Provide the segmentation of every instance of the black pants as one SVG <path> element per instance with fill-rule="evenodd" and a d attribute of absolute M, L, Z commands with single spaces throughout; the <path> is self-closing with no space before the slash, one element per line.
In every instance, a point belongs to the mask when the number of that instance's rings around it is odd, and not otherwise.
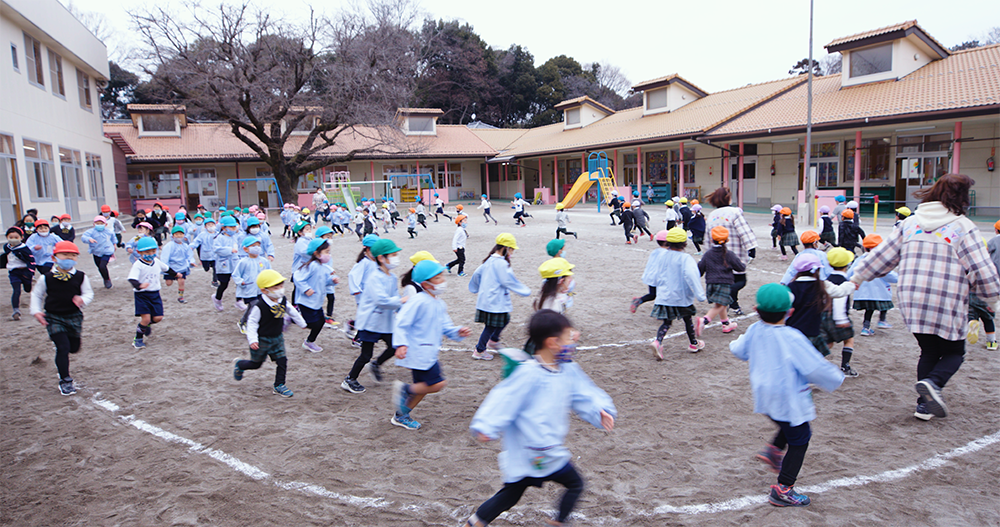
<path fill-rule="evenodd" d="M 773 421 L 780 427 L 772 442 L 773 446 L 782 451 L 787 447 L 787 451 L 784 456 L 778 478 L 778 482 L 783 485 L 790 486 L 794 485 L 802 465 L 811 435 L 811 430 L 808 422 L 792 427 L 789 422 Z"/>
<path fill-rule="evenodd" d="M 671 221 L 667 221 L 667 224 L 666 229 L 668 230 L 674 228 L 676 225 L 676 221 L 672 220 Z"/>
<path fill-rule="evenodd" d="M 648 286 L 648 293 L 640 297 L 640 301 L 639 306 L 643 303 L 655 300 L 656 296 L 656 286 Z"/>
<path fill-rule="evenodd" d="M 647 236 L 651 236 L 652 234 L 650 230 L 645 226 L 641 226 L 637 225 L 636 227 L 640 232 L 644 232 Z"/>
<path fill-rule="evenodd" d="M 221 301 L 224 293 L 228 287 L 231 278 L 231 274 L 226 274 L 220 273 L 215 276 L 219 282 L 215 297 L 217 300 Z"/>
<path fill-rule="evenodd" d="M 465 248 L 460 248 L 455 251 L 456 259 L 446 265 L 449 270 L 456 265 L 458 266 L 458 273 L 460 274 L 464 272 L 464 266 L 466 261 L 465 252 Z"/>
<path fill-rule="evenodd" d="M 518 225 L 525 224 L 524 220 L 523 219 L 524 215 L 524 211 L 518 211 L 514 213 L 515 224 Z"/>
<path fill-rule="evenodd" d="M 740 274 L 734 273 L 734 282 L 731 286 L 731 295 L 732 301 L 729 307 L 733 309 L 739 309 L 738 295 L 739 291 L 747 285 L 747 278 L 746 274 L 738 273 Z"/>
<path fill-rule="evenodd" d="M 869 310 L 865 310 L 863 327 L 869 328 L 875 310 L 867 309 Z M 880 322 L 886 322 L 887 311 L 879 311 L 879 318 Z"/>
<path fill-rule="evenodd" d="M 438 214 L 442 215 L 450 220 L 453 218 L 447 214 L 442 210 L 444 209 L 439 209 L 435 211 L 435 222 L 439 222 Z"/>
<path fill-rule="evenodd" d="M 108 269 L 108 263 L 111 255 L 104 256 L 100 256 L 94 255 L 93 258 L 95 264 L 98 268 L 100 274 L 105 281 L 110 280 Z"/>
<path fill-rule="evenodd" d="M 921 349 L 921 353 L 917 367 L 917 380 L 930 379 L 940 388 L 944 388 L 949 379 L 957 372 L 964 361 L 965 347 L 965 340 L 949 341 L 935 335 L 927 334 L 914 334 Z"/>
<path fill-rule="evenodd" d="M 426 224 L 426 218 L 424 214 L 418 214 L 417 218 L 417 222 L 421 225 L 425 227 L 426 230 L 428 228 Z"/>
<path fill-rule="evenodd" d="M 697 342 L 694 325 L 691 316 L 683 317 L 683 319 L 685 326 L 685 330 L 689 339 L 690 344 L 695 345 Z M 658 328 L 656 340 L 661 342 L 671 326 L 672 322 L 671 320 L 666 319 L 662 321 L 660 328 Z"/>
<path fill-rule="evenodd" d="M 356 381 L 364 366 L 372 360 L 374 348 L 376 342 L 369 342 L 361 341 L 361 352 L 349 373 L 348 378 Z M 382 365 L 395 355 L 395 351 L 392 345 L 392 334 L 380 334 L 379 340 L 385 342 L 386 348 L 376 361 L 378 365 Z"/>
<path fill-rule="evenodd" d="M 553 481 L 565 487 L 566 491 L 560 499 L 557 521 L 565 522 L 575 506 L 584 488 L 584 482 L 571 463 L 567 463 L 564 467 L 552 474 L 541 478 L 525 478 L 513 483 L 506 483 L 497 493 L 478 508 L 475 515 L 478 520 L 487 524 L 491 522 L 502 513 L 516 505 L 527 488 L 531 486 L 541 487 L 544 482 Z"/>
<path fill-rule="evenodd" d="M 269 355 L 272 361 L 276 363 L 276 371 L 275 375 L 274 386 L 279 386 L 285 384 L 286 373 L 287 369 L 287 357 L 276 358 L 272 355 Z M 237 362 L 236 367 L 242 370 L 249 370 L 258 369 L 263 365 L 263 361 L 258 362 L 247 360 L 241 360 Z"/>
<path fill-rule="evenodd" d="M 69 371 L 69 354 L 78 352 L 81 346 L 81 337 L 72 337 L 65 331 L 53 335 L 50 337 L 56 347 L 55 363 L 57 367 L 59 376 L 61 380 L 66 380 L 71 379 Z"/>
<path fill-rule="evenodd" d="M 561 228 L 557 228 L 556 233 L 556 239 L 560 239 L 560 234 L 564 234 L 568 236 L 572 235 L 576 238 L 578 233 L 574 232 L 570 232 L 565 228 L 559 227 Z"/>
<path fill-rule="evenodd" d="M 785 248 L 786 246 L 782 243 L 779 247 L 780 250 L 782 255 L 787 255 Z M 797 246 L 792 245 L 794 246 L 788 246 L 791 250 L 794 255 L 798 254 Z"/>
<path fill-rule="evenodd" d="M 116 234 L 117 242 L 117 246 L 120 247 L 124 247 L 124 245 L 122 243 L 122 235 L 123 234 L 120 233 Z"/>
<path fill-rule="evenodd" d="M 632 233 L 633 227 L 625 228 L 627 227 L 623 226 L 625 236 L 627 241 L 631 242 L 633 237 Z"/>
<path fill-rule="evenodd" d="M 339 233 L 341 234 L 343 233 L 343 229 L 340 224 L 333 223 L 331 224 L 331 228 L 335 233 Z"/>
<path fill-rule="evenodd" d="M 327 299 L 326 314 L 326 318 L 332 318 L 335 300 L 335 293 L 329 293 L 325 295 Z"/>
<path fill-rule="evenodd" d="M 409 234 L 411 239 L 415 237 L 416 235 L 416 233 L 415 228 L 411 227 L 409 227 L 408 226 L 407 231 Z"/>
<path fill-rule="evenodd" d="M 610 224 L 613 225 L 620 224 L 621 222 L 621 215 L 620 211 L 616 210 L 613 210 L 609 215 L 611 218 L 612 223 Z M 616 222 L 616 217 L 618 220 L 617 224 Z"/>

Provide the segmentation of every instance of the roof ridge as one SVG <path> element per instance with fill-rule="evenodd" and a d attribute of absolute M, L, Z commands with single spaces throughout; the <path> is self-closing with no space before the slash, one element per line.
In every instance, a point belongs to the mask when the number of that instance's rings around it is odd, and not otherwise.
<path fill-rule="evenodd" d="M 985 50 L 993 48 L 1000 47 L 1000 42 L 997 43 L 984 45 L 975 48 L 963 49 L 964 50 L 951 51 L 952 54 L 960 54 L 979 51 Z"/>

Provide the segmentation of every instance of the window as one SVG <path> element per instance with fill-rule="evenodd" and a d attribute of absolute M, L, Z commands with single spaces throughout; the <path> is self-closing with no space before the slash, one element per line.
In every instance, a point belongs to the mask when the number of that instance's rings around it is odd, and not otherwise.
<path fill-rule="evenodd" d="M 185 170 L 185 181 L 188 194 L 199 194 L 202 196 L 217 196 L 217 187 L 216 174 L 215 169 L 203 168 L 197 169 Z M 256 169 L 257 177 L 271 177 L 271 172 L 266 169 Z"/>
<path fill-rule="evenodd" d="M 811 144 L 810 163 L 810 167 L 817 167 L 817 187 L 835 187 L 838 185 L 839 167 L 839 142 L 821 142 Z M 800 155 L 804 154 L 804 145 L 800 145 Z"/>
<path fill-rule="evenodd" d="M 65 97 L 65 91 L 63 75 L 63 71 L 61 57 L 51 50 L 48 50 L 49 63 L 50 69 L 52 88 L 53 94 Z"/>
<path fill-rule="evenodd" d="M 82 162 L 80 152 L 63 148 L 59 148 L 59 157 L 63 178 L 64 194 L 70 196 L 80 199 L 86 199 L 82 174 Z"/>
<path fill-rule="evenodd" d="M 654 90 L 646 93 L 647 106 L 647 110 L 653 110 L 667 107 L 667 88 L 662 89 Z"/>
<path fill-rule="evenodd" d="M 695 181 L 695 148 L 684 148 L 684 184 L 693 184 Z M 676 182 L 680 165 L 680 149 L 670 150 L 671 170 L 671 180 Z"/>
<path fill-rule="evenodd" d="M 150 171 L 147 173 L 148 179 L 148 187 L 146 193 L 148 197 L 157 197 L 180 196 L 180 177 L 177 172 L 163 171 Z"/>
<path fill-rule="evenodd" d="M 92 110 L 92 103 L 90 87 L 89 76 L 81 70 L 77 69 L 77 73 L 78 87 L 80 99 L 80 107 L 88 110 Z"/>
<path fill-rule="evenodd" d="M 144 198 L 146 185 L 143 183 L 145 182 L 143 174 L 140 172 L 128 172 L 128 188 L 130 197 L 135 198 Z"/>
<path fill-rule="evenodd" d="M 951 150 L 951 133 L 944 133 L 942 134 L 936 134 L 899 137 L 898 140 L 901 154 L 940 152 L 947 152 Z"/>
<path fill-rule="evenodd" d="M 140 128 L 140 133 L 144 135 L 179 135 L 178 123 L 176 117 L 171 114 L 144 114 L 139 116 Z"/>
<path fill-rule="evenodd" d="M 664 183 L 669 183 L 669 151 L 662 151 L 646 152 L 646 175 L 645 179 L 649 182 Z"/>
<path fill-rule="evenodd" d="M 0 134 L 0 194 L 11 201 L 4 202 L 4 209 L 0 211 L 0 215 L 4 215 L 9 211 L 18 211 L 13 214 L 13 220 L 20 219 L 16 217 L 21 209 L 21 199 L 19 191 L 18 164 L 14 148 L 14 140 L 13 136 Z"/>
<path fill-rule="evenodd" d="M 29 82 L 40 87 L 44 87 L 44 71 L 42 63 L 41 50 L 41 43 L 26 33 L 24 35 L 26 58 L 26 64 L 28 71 Z"/>
<path fill-rule="evenodd" d="M 435 132 L 434 121 L 434 117 L 426 117 L 410 116 L 408 119 L 408 129 L 410 133 L 427 134 L 432 134 Z"/>
<path fill-rule="evenodd" d="M 850 78 L 892 71 L 892 43 L 885 44 L 865 49 L 850 51 Z"/>
<path fill-rule="evenodd" d="M 100 200 L 105 197 L 102 165 L 102 161 L 100 155 L 86 153 L 86 163 L 92 200 Z"/>
<path fill-rule="evenodd" d="M 566 110 L 565 112 L 566 126 L 576 125 L 580 124 L 580 111 L 579 107 L 574 109 Z"/>
<path fill-rule="evenodd" d="M 13 68 L 16 72 L 20 72 L 17 52 L 17 48 L 16 44 L 12 43 L 10 45 L 11 51 L 11 55 Z"/>
<path fill-rule="evenodd" d="M 865 182 L 888 181 L 889 177 L 890 149 L 890 138 L 863 139 L 860 146 L 861 160 L 860 180 Z M 844 177 L 845 181 L 853 181 L 855 155 L 854 157 L 855 140 L 847 140 L 845 144 L 845 172 Z"/>
<path fill-rule="evenodd" d="M 55 201 L 58 197 L 53 182 L 54 165 L 51 145 L 23 139 L 24 154 L 26 159 L 26 167 L 28 174 L 30 193 L 33 200 Z"/>
<path fill-rule="evenodd" d="M 436 168 L 436 184 L 438 188 L 457 187 L 462 187 L 462 181 L 461 164 L 457 163 L 449 163 L 447 166 L 447 179 L 446 176 L 446 168 L 444 163 L 439 163 Z"/>

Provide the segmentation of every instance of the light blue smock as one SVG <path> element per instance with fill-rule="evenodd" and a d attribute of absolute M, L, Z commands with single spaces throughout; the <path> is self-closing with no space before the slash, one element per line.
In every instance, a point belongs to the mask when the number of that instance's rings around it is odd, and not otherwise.
<path fill-rule="evenodd" d="M 392 342 L 394 347 L 407 346 L 406 358 L 395 361 L 397 366 L 417 370 L 428 370 L 437 362 L 443 335 L 455 341 L 464 340 L 458 334 L 460 327 L 454 324 L 447 311 L 447 307 L 443 301 L 424 291 L 410 298 L 399 311 L 394 325 Z"/>
<path fill-rule="evenodd" d="M 512 309 L 512 303 L 510 297 L 511 291 L 521 296 L 527 296 L 531 294 L 530 288 L 518 281 L 506 259 L 501 255 L 493 254 L 480 266 L 474 272 L 469 283 L 469 291 L 478 295 L 476 305 L 476 309 L 490 313 L 510 313 Z"/>

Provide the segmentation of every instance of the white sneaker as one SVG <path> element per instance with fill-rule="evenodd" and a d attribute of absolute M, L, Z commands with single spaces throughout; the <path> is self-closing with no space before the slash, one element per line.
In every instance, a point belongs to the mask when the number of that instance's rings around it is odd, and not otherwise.
<path fill-rule="evenodd" d="M 478 360 L 484 360 L 488 361 L 493 359 L 493 355 L 490 351 L 485 351 L 481 353 L 477 350 L 472 353 L 472 358 Z"/>

